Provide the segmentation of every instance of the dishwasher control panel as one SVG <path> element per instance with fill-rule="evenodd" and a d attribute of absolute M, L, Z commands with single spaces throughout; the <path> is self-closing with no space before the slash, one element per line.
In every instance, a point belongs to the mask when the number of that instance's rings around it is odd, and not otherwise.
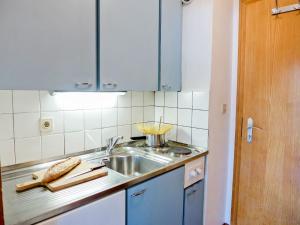
<path fill-rule="evenodd" d="M 185 177 L 184 188 L 188 187 L 193 184 L 200 180 L 204 179 L 205 157 L 203 157 L 188 163 L 186 164 L 185 165 Z"/>

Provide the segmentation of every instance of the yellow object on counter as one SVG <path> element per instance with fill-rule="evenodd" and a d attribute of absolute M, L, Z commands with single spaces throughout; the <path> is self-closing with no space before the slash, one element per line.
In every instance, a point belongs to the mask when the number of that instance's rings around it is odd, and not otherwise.
<path fill-rule="evenodd" d="M 140 123 L 142 124 L 137 124 L 136 126 L 139 131 L 146 135 L 160 135 L 165 134 L 170 131 L 173 127 L 173 125 L 167 124 L 160 124 L 162 125 L 156 124 L 148 124 Z"/>

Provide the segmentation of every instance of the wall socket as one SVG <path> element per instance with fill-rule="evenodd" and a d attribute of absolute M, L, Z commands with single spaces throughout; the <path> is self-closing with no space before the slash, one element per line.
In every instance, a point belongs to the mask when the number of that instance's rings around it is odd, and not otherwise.
<path fill-rule="evenodd" d="M 53 129 L 53 119 L 51 118 L 42 118 L 44 119 L 40 119 L 40 130 L 43 132 L 51 132 Z"/>

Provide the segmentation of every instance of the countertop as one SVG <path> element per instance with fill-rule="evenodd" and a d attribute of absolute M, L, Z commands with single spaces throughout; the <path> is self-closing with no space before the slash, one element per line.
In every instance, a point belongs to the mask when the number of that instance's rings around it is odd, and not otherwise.
<path fill-rule="evenodd" d="M 161 167 L 150 172 L 136 177 L 131 177 L 125 176 L 108 168 L 108 175 L 85 183 L 56 192 L 52 192 L 43 187 L 35 188 L 18 194 L 15 190 L 15 185 L 32 179 L 32 172 L 46 168 L 57 161 L 53 161 L 30 166 L 25 166 L 22 168 L 8 170 L 2 174 L 3 189 L 4 216 L 6 225 L 33 224 L 44 220 L 91 202 L 102 198 L 106 196 L 144 181 L 184 165 L 184 164 L 193 160 L 204 156 L 208 154 L 208 150 L 192 146 L 173 142 L 173 145 L 180 145 L 188 147 L 192 150 L 192 154 L 186 156 L 176 157 L 168 157 L 171 159 Z M 79 155 L 82 159 L 93 162 L 95 160 L 106 156 L 104 151 Z M 140 154 L 149 154 L 140 147 Z M 163 158 L 163 153 L 155 153 L 159 156 Z"/>

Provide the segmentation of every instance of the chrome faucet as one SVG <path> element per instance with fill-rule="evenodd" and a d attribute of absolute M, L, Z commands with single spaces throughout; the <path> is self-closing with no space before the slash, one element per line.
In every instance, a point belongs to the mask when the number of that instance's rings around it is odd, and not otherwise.
<path fill-rule="evenodd" d="M 120 136 L 116 137 L 112 137 L 108 139 L 107 138 L 107 143 L 106 154 L 109 155 L 113 152 L 112 151 L 117 143 L 118 143 L 118 141 L 123 139 L 123 136 Z"/>

